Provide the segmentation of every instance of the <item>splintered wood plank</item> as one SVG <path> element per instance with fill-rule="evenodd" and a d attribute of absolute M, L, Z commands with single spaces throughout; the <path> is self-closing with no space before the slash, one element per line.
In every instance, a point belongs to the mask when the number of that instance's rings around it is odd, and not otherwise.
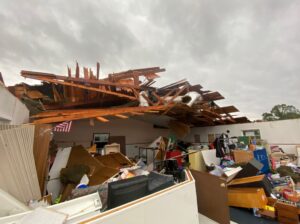
<path fill-rule="evenodd" d="M 76 87 L 81 89 L 85 89 L 93 91 L 100 92 L 111 95 L 114 95 L 119 97 L 126 98 L 133 100 L 137 100 L 137 98 L 132 96 L 127 95 L 119 93 L 106 90 L 93 87 L 89 87 L 84 85 L 72 83 L 65 82 L 51 79 L 50 78 L 34 76 L 33 79 L 36 79 L 41 81 L 45 81 L 51 83 L 60 84 L 66 86 Z M 32 78 L 29 74 L 27 77 L 30 78 Z"/>
<path fill-rule="evenodd" d="M 78 78 L 80 77 L 80 71 L 78 62 L 76 62 L 76 70 L 75 77 Z"/>
<path fill-rule="evenodd" d="M 203 94 L 203 100 L 206 101 L 214 101 L 224 99 L 224 97 L 218 92 L 209 92 L 211 93 Z"/>
<path fill-rule="evenodd" d="M 52 84 L 52 88 L 54 100 L 56 102 L 58 102 L 62 100 L 60 95 L 57 90 L 54 84 Z"/>
<path fill-rule="evenodd" d="M 235 106 L 228 106 L 224 107 L 221 107 L 214 109 L 215 112 L 221 114 L 227 114 L 236 112 L 240 112 L 239 111 Z"/>
<path fill-rule="evenodd" d="M 103 117 L 97 116 L 99 117 L 95 117 L 98 121 L 103 122 L 109 122 L 109 120 Z"/>
<path fill-rule="evenodd" d="M 158 97 L 158 93 L 157 95 L 153 90 L 152 94 L 156 97 L 158 101 L 155 105 L 159 105 L 164 103 L 164 101 L 159 95 Z"/>
<path fill-rule="evenodd" d="M 221 118 L 223 117 L 219 114 L 212 111 L 208 109 L 204 109 L 201 111 L 201 114 L 205 115 L 204 114 L 212 118 Z"/>
<path fill-rule="evenodd" d="M 84 75 L 84 79 L 88 80 L 89 79 L 89 75 L 88 68 L 84 67 L 83 69 Z"/>
<path fill-rule="evenodd" d="M 171 89 L 173 90 L 170 90 L 167 94 L 162 97 L 164 99 L 165 99 L 171 95 L 172 94 L 176 92 L 176 89 Z"/>
<path fill-rule="evenodd" d="M 1 72 L 0 73 L 0 82 L 5 86 L 4 80 Z"/>
<path fill-rule="evenodd" d="M 119 117 L 117 118 L 127 119 L 129 117 L 121 114 L 116 114 L 113 116 Z"/>
<path fill-rule="evenodd" d="M 100 64 L 101 63 L 97 62 L 97 70 L 96 75 L 97 81 L 99 79 L 100 73 Z"/>
<path fill-rule="evenodd" d="M 154 103 L 150 100 L 146 94 L 143 93 L 141 94 L 143 98 L 147 101 L 149 105 L 154 105 Z"/>
<path fill-rule="evenodd" d="M 96 84 L 101 85 L 108 86 L 125 87 L 129 88 L 140 89 L 140 87 L 138 86 L 130 85 L 132 84 L 115 83 L 109 81 L 103 80 L 99 80 L 89 79 L 87 80 L 83 78 L 77 77 L 68 77 L 60 75 L 55 75 L 55 74 L 39 72 L 29 71 L 22 70 L 20 75 L 26 78 L 30 78 L 35 79 L 40 77 L 44 77 L 54 79 L 68 81 L 72 81 L 86 84 L 87 83 L 92 84 Z"/>
<path fill-rule="evenodd" d="M 172 96 L 168 104 L 172 103 L 174 99 L 180 95 L 187 87 L 187 85 L 184 86 L 180 89 L 178 90 L 174 96 Z"/>
<path fill-rule="evenodd" d="M 71 68 L 67 67 L 68 71 L 68 77 L 69 77 L 73 76 L 71 74 Z"/>
<path fill-rule="evenodd" d="M 139 85 L 139 78 L 138 74 L 134 73 L 133 80 L 134 78 L 134 85 L 137 86 Z"/>
<path fill-rule="evenodd" d="M 108 78 L 104 79 L 105 80 L 107 79 L 112 80 L 116 82 L 119 80 L 123 79 L 132 78 L 136 75 L 139 76 L 146 76 L 149 74 L 157 73 L 160 72 L 164 72 L 165 70 L 158 67 L 154 67 L 152 68 L 138 69 L 130 70 L 123 72 L 116 73 L 110 74 L 109 73 Z"/>
<path fill-rule="evenodd" d="M 173 103 L 173 100 L 181 94 L 187 87 L 187 85 L 183 86 L 181 89 L 180 88 L 174 96 L 172 96 L 172 97 L 168 103 L 167 102 L 167 106 L 168 106 Z M 167 110 L 163 112 L 163 115 L 167 114 L 172 108 L 173 107 L 169 107 L 169 109 L 167 109 Z"/>

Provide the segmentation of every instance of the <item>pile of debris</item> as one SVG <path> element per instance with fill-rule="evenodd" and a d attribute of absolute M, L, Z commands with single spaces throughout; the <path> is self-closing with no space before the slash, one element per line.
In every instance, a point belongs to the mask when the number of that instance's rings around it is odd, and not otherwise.
<path fill-rule="evenodd" d="M 155 80 L 160 77 L 158 73 L 164 72 L 165 69 L 158 67 L 147 68 L 130 70 L 116 73 L 108 74 L 106 78 L 100 78 L 100 63 L 97 63 L 97 67 L 96 72 L 85 67 L 83 69 L 83 77 L 81 77 L 79 66 L 77 62 L 74 75 L 69 67 L 68 70 L 68 76 L 57 75 L 48 73 L 28 71 L 20 71 L 23 77 L 42 81 L 42 85 L 35 85 L 31 86 L 24 83 L 9 87 L 10 91 L 24 102 L 31 111 L 33 122 L 38 124 L 47 123 L 54 123 L 73 120 L 84 119 L 96 119 L 101 122 L 108 122 L 110 116 L 126 119 L 129 116 L 135 116 L 142 115 L 146 113 L 154 113 L 168 116 L 190 126 L 201 126 L 249 122 L 246 117 L 235 117 L 230 113 L 239 112 L 234 106 L 220 107 L 213 101 L 219 100 L 224 98 L 220 93 L 203 90 L 201 85 L 192 85 L 185 80 L 182 80 L 160 88 L 153 87 Z"/>

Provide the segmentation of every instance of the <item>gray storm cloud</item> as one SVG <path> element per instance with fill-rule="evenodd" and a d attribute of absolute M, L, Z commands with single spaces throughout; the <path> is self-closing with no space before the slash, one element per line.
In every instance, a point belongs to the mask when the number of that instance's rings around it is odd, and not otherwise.
<path fill-rule="evenodd" d="M 186 78 L 192 83 L 201 83 L 205 89 L 216 90 L 225 96 L 226 100 L 218 102 L 222 105 L 234 104 L 239 108 L 242 114 L 254 119 L 260 118 L 262 113 L 270 110 L 273 105 L 281 103 L 292 104 L 300 109 L 300 62 L 300 2 L 287 0 L 245 1 L 190 0 L 180 1 L 175 0 L 117 1 L 39 1 L 35 0 L 21 1 L 1 0 L 0 5 L 0 69 L 8 86 L 25 80 L 19 76 L 20 69 L 24 69 L 66 74 L 66 65 L 73 67 L 76 60 L 86 66 L 95 66 L 96 61 L 100 61 L 102 68 L 101 74 L 140 67 L 161 66 L 167 69 L 156 85 L 161 85 L 181 79 Z"/>

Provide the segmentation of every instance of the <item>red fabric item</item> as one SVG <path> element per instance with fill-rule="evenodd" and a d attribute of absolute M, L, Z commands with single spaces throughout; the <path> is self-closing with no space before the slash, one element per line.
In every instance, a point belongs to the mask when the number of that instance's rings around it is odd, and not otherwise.
<path fill-rule="evenodd" d="M 177 156 L 180 156 L 181 155 L 181 151 L 179 150 L 173 150 L 171 151 L 167 151 L 166 154 L 166 159 L 167 159 L 171 158 L 176 157 L 178 158 L 174 158 L 176 159 L 179 167 L 182 167 L 182 157 L 177 157 Z"/>

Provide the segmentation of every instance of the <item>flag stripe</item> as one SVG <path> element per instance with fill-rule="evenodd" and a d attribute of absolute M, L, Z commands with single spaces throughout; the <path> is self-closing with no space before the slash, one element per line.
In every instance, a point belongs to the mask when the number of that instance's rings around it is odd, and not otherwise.
<path fill-rule="evenodd" d="M 72 123 L 72 121 L 65 121 L 67 122 L 63 122 L 57 125 L 53 128 L 53 131 L 58 132 L 70 132 Z"/>

